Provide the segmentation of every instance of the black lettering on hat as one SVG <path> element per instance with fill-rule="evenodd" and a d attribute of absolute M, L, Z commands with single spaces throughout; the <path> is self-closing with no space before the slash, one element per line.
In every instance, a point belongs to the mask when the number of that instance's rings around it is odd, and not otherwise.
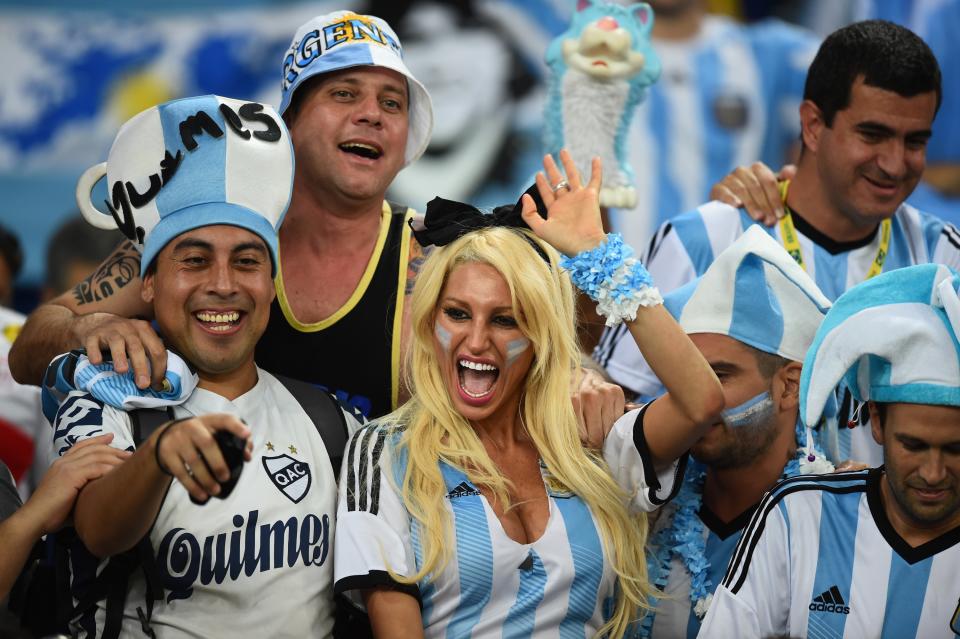
<path fill-rule="evenodd" d="M 130 240 L 142 244 L 145 232 L 143 228 L 135 225 L 135 221 L 131 210 L 127 192 L 122 181 L 118 181 L 113 184 L 111 193 L 112 197 L 112 204 L 110 200 L 105 200 L 105 203 L 119 230 Z M 118 213 L 118 209 L 122 212 L 122 216 Z"/>
<path fill-rule="evenodd" d="M 223 131 L 211 117 L 204 111 L 198 111 L 196 114 L 189 116 L 179 123 L 179 131 L 183 145 L 189 151 L 193 151 L 198 145 L 194 137 L 204 132 L 217 139 L 223 135 Z"/>
<path fill-rule="evenodd" d="M 232 130 L 246 140 L 250 139 L 251 135 L 250 131 L 245 129 L 239 116 L 235 113 L 231 107 L 224 103 L 220 103 L 219 109 L 225 120 Z"/>
<path fill-rule="evenodd" d="M 260 140 L 271 142 L 276 142 L 280 140 L 281 136 L 281 130 L 278 124 L 272 117 L 265 113 L 262 113 L 263 105 L 258 103 L 247 103 L 240 106 L 239 113 L 244 120 L 249 121 L 259 122 L 267 126 L 266 130 L 261 130 L 253 131 L 253 136 Z"/>
<path fill-rule="evenodd" d="M 129 199 L 130 204 L 135 208 L 141 208 L 152 200 L 159 192 L 162 185 L 161 179 L 158 174 L 152 174 L 149 176 L 150 186 L 144 194 L 140 194 L 132 182 L 128 181 L 125 184 Z"/>
<path fill-rule="evenodd" d="M 322 50 L 319 41 L 320 31 L 316 29 L 304 35 L 296 49 L 296 55 L 295 60 L 298 67 L 303 68 L 307 67 L 313 60 L 322 55 Z"/>

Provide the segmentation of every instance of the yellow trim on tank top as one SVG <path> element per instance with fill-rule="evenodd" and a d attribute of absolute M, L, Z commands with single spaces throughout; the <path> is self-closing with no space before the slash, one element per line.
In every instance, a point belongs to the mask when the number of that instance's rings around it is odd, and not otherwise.
<path fill-rule="evenodd" d="M 315 323 L 307 324 L 300 322 L 295 316 L 290 306 L 285 290 L 282 277 L 282 260 L 279 248 L 277 255 L 277 274 L 275 278 L 275 286 L 278 303 L 288 324 L 293 328 L 301 332 L 317 332 L 330 327 L 352 310 L 363 297 L 378 265 L 383 248 L 385 244 L 390 226 L 391 212 L 389 204 L 384 200 L 379 235 L 374 250 L 359 283 L 350 298 L 330 316 Z"/>
<path fill-rule="evenodd" d="M 411 229 L 409 221 L 413 217 L 414 213 L 409 207 L 406 212 L 401 237 L 400 254 L 396 297 L 395 314 L 393 324 L 393 343 L 391 347 L 391 407 L 394 411 L 398 407 L 399 387 L 401 372 L 401 355 L 403 312 L 406 296 L 407 275 L 409 267 L 409 257 L 411 238 Z"/>

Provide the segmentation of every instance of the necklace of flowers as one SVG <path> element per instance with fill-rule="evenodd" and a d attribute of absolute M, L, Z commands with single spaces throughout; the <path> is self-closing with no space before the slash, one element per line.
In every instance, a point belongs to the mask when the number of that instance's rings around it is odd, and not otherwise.
<path fill-rule="evenodd" d="M 706 473 L 706 467 L 692 459 L 685 473 L 684 483 L 674 500 L 675 510 L 671 524 L 659 530 L 650 540 L 650 546 L 656 549 L 656 553 L 648 553 L 648 569 L 650 581 L 655 588 L 664 591 L 670 574 L 672 558 L 677 555 L 690 575 L 690 599 L 697 618 L 702 620 L 708 609 L 713 596 L 714 585 L 709 576 L 710 564 L 706 557 L 706 542 L 703 523 L 699 516 Z M 802 474 L 821 474 L 833 471 L 833 466 L 814 444 L 811 434 L 798 419 L 796 427 L 797 455 L 789 460 L 784 467 L 781 478 L 787 478 Z M 651 602 L 653 609 L 644 617 L 639 630 L 639 637 L 651 637 L 657 602 L 654 598 Z"/>

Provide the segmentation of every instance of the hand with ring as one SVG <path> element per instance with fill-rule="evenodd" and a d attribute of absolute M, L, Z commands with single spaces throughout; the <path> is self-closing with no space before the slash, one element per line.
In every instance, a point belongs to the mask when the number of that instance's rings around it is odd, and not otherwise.
<path fill-rule="evenodd" d="M 532 197 L 525 194 L 522 199 L 522 217 L 536 235 L 564 254 L 570 256 L 595 247 L 604 241 L 606 237 L 600 213 L 599 196 L 602 179 L 602 165 L 600 159 L 595 157 L 592 162 L 590 180 L 585 186 L 568 150 L 563 149 L 559 155 L 566 177 L 561 172 L 551 155 L 544 156 L 544 172 L 537 172 L 536 181 L 539 194 L 547 208 L 547 219 L 540 218 Z"/>

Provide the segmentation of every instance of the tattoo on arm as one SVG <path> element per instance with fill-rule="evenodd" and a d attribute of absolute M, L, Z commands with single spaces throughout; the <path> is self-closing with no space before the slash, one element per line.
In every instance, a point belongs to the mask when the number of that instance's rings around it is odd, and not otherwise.
<path fill-rule="evenodd" d="M 405 289 L 405 295 L 411 295 L 417 278 L 425 260 L 433 250 L 434 246 L 423 247 L 415 240 L 411 238 L 411 245 L 408 263 L 407 274 Z"/>
<path fill-rule="evenodd" d="M 126 241 L 110 256 L 91 275 L 76 286 L 73 291 L 78 306 L 103 300 L 113 295 L 140 275 L 140 253 L 132 242 Z"/>

